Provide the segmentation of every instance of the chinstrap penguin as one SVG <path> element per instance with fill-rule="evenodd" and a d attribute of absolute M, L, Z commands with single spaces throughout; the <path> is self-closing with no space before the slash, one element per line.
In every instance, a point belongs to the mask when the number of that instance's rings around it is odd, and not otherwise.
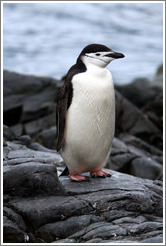
<path fill-rule="evenodd" d="M 61 151 L 61 155 L 68 169 L 71 180 L 78 181 L 86 180 L 86 177 L 80 174 L 90 172 L 91 177 L 102 177 L 111 176 L 110 174 L 102 170 L 106 163 L 111 151 L 112 140 L 114 136 L 115 120 L 115 101 L 113 81 L 110 71 L 105 68 L 112 60 L 125 57 L 122 53 L 118 53 L 103 45 L 99 44 L 90 44 L 84 48 L 78 57 L 75 65 L 70 68 L 67 74 L 64 85 L 61 89 L 57 106 L 57 126 L 58 130 L 57 141 L 57 151 Z"/>

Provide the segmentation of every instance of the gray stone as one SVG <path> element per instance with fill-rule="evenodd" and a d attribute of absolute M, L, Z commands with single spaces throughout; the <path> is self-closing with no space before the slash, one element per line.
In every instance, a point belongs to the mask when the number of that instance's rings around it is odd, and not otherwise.
<path fill-rule="evenodd" d="M 35 237 L 45 242 L 49 242 L 65 240 L 72 239 L 76 242 L 86 242 L 95 238 L 100 238 L 102 242 L 105 240 L 110 240 L 110 237 L 119 237 L 127 239 L 128 235 L 127 231 L 130 231 L 130 236 L 128 240 L 139 242 L 139 239 L 135 240 L 135 237 L 141 236 L 141 240 L 147 238 L 147 232 L 154 231 L 152 232 L 158 231 L 158 236 L 161 236 L 162 232 L 162 191 L 161 186 L 152 181 L 142 179 L 112 171 L 112 177 L 98 180 L 94 179 L 90 179 L 89 182 L 79 183 L 72 183 L 68 177 L 61 177 L 60 180 L 69 196 L 51 196 L 13 199 L 8 202 L 9 208 L 10 206 L 26 219 L 27 217 L 26 223 L 33 226 L 33 231 L 35 231 Z"/>
<path fill-rule="evenodd" d="M 153 156 L 162 156 L 162 150 L 159 149 L 155 147 L 150 144 L 149 144 L 141 139 L 135 136 L 124 133 L 121 133 L 119 136 L 120 140 L 126 145 L 127 145 L 129 151 L 131 151 L 131 147 L 136 147 L 138 151 L 139 150 L 141 150 L 146 156 L 150 155 L 149 156 L 155 155 Z"/>
<path fill-rule="evenodd" d="M 4 80 L 4 92 L 3 90 L 4 98 L 4 123 L 9 126 L 12 126 L 13 130 L 17 136 L 20 136 L 22 132 L 26 133 L 32 136 L 40 131 L 44 129 L 55 125 L 55 121 L 56 117 L 52 114 L 55 113 L 56 107 L 56 103 L 61 83 L 60 81 L 51 78 L 23 75 L 17 73 L 11 72 L 4 70 L 3 78 Z M 25 127 L 25 132 L 24 131 L 24 124 L 26 124 Z M 28 125 L 32 122 L 31 126 Z M 52 121 L 49 119 L 52 118 Z"/>
<path fill-rule="evenodd" d="M 142 108 L 142 112 L 147 115 L 150 120 L 162 131 L 163 125 L 163 95 L 161 92 L 155 99 L 147 104 Z"/>
<path fill-rule="evenodd" d="M 59 156 L 60 159 L 58 160 L 61 161 L 62 160 L 60 156 L 61 155 L 58 155 L 56 151 L 45 147 L 37 142 L 34 142 L 30 144 L 29 147 L 30 148 L 34 150 L 39 151 L 53 153 Z M 57 161 L 56 162 L 57 164 Z"/>
<path fill-rule="evenodd" d="M 84 215 L 80 216 L 74 216 L 65 220 L 65 227 L 64 225 L 64 221 L 54 222 L 56 223 L 47 224 L 41 227 L 37 230 L 36 235 L 41 238 L 45 241 L 50 242 L 56 239 L 57 238 L 66 238 L 75 232 L 85 227 L 91 223 L 91 218 L 94 216 L 92 215 Z"/>
<path fill-rule="evenodd" d="M 3 232 L 4 242 L 9 243 L 14 243 L 12 242 L 16 243 L 25 242 L 23 243 L 27 242 L 25 240 L 27 235 L 26 234 L 26 233 L 19 229 L 19 226 L 11 221 L 11 220 L 4 217 L 4 223 Z M 27 241 L 29 241 L 28 239 Z M 29 237 L 28 238 L 29 240 Z"/>
<path fill-rule="evenodd" d="M 45 129 L 50 128 L 51 126 L 56 124 L 56 113 L 54 109 L 54 112 L 46 116 L 42 117 L 40 117 L 40 118 L 29 122 L 24 124 L 25 129 L 25 133 L 33 137 L 41 131 Z"/>
<path fill-rule="evenodd" d="M 161 148 L 162 144 L 162 131 L 149 119 L 147 115 L 143 114 L 142 111 L 135 106 L 116 91 L 116 132 L 115 136 L 118 137 L 119 134 L 124 132 L 134 136 L 138 137 L 148 143 L 158 148 Z"/>
<path fill-rule="evenodd" d="M 34 139 L 34 141 L 36 141 L 43 145 L 44 146 L 50 149 L 55 149 L 56 145 L 56 141 L 54 140 L 56 140 L 57 130 L 55 126 L 53 127 L 52 127 L 48 129 L 44 130 L 37 135 Z"/>
<path fill-rule="evenodd" d="M 144 157 L 139 157 L 141 158 L 137 158 L 132 161 L 130 167 L 130 173 L 135 176 L 143 178 L 147 178 L 153 180 L 155 180 L 157 178 L 161 178 L 162 174 L 162 165 L 157 163 L 157 162 L 150 158 Z"/>
<path fill-rule="evenodd" d="M 61 243 L 59 244 L 66 243 L 76 243 L 76 240 L 72 239 L 61 239 L 63 240 L 59 240 L 51 242 L 52 243 Z"/>
<path fill-rule="evenodd" d="M 107 166 L 105 167 L 115 170 L 125 172 L 125 168 L 127 171 L 128 167 L 133 159 L 134 157 L 135 159 L 135 155 L 131 153 L 125 153 L 123 154 L 119 154 L 115 156 L 111 156 L 109 161 L 107 162 Z"/>
<path fill-rule="evenodd" d="M 136 224 L 138 223 L 139 224 L 146 221 L 146 218 L 141 215 L 135 218 L 129 217 L 123 217 L 119 219 L 113 220 L 113 224 L 127 223 Z"/>
<path fill-rule="evenodd" d="M 161 236 L 155 236 L 157 237 L 152 237 L 147 239 L 141 240 L 140 243 L 163 243 L 163 237 Z"/>
<path fill-rule="evenodd" d="M 14 125 L 10 127 L 11 131 L 13 132 L 16 137 L 18 137 L 22 135 L 23 135 L 23 125 L 19 123 L 19 124 Z"/>
<path fill-rule="evenodd" d="M 3 215 L 15 224 L 18 225 L 19 229 L 23 231 L 26 231 L 27 228 L 25 223 L 21 215 L 20 215 L 14 211 L 10 208 L 6 207 L 4 207 L 3 211 Z"/>
<path fill-rule="evenodd" d="M 132 229 L 130 229 L 130 233 L 133 234 L 139 234 L 143 232 L 143 233 L 148 232 L 155 231 L 153 230 L 161 229 L 163 225 L 161 224 L 163 223 L 151 222 L 145 222 L 143 223 L 142 223 L 138 225 L 132 227 Z"/>
<path fill-rule="evenodd" d="M 28 163 L 14 166 L 8 169 L 9 170 L 4 169 L 4 192 L 13 196 L 20 196 L 27 197 L 39 195 L 53 195 L 58 194 L 56 195 L 61 195 L 65 193 L 63 188 L 60 183 L 57 177 L 57 171 L 55 166 L 51 165 L 46 165 L 35 162 L 33 163 Z M 19 180 L 18 178 L 16 179 L 15 177 L 19 177 Z"/>
<path fill-rule="evenodd" d="M 103 239 L 107 239 L 111 237 L 119 236 L 123 235 L 121 236 L 126 236 L 127 234 L 127 230 L 123 229 L 116 225 L 112 225 L 108 223 L 103 224 L 105 225 L 97 226 L 97 229 L 95 224 L 95 227 L 93 229 L 88 227 L 87 226 L 87 231 L 85 235 L 83 236 L 83 240 L 85 240 L 86 241 L 91 239 L 92 238 L 98 237 Z"/>
<path fill-rule="evenodd" d="M 132 83 L 123 85 L 115 85 L 116 89 L 125 97 L 134 104 L 138 107 L 140 108 L 142 107 L 151 101 L 153 101 L 161 92 L 162 94 L 163 84 L 163 78 L 162 65 L 158 70 L 153 80 L 151 81 L 145 78 L 139 78 L 135 79 Z"/>
<path fill-rule="evenodd" d="M 65 193 L 65 192 L 57 176 L 57 170 L 55 165 L 56 161 L 60 162 L 61 158 L 55 151 L 50 152 L 42 151 L 36 151 L 31 149 L 27 147 L 29 144 L 30 140 L 29 136 L 22 136 L 16 141 L 9 142 L 8 146 L 4 147 L 4 179 L 3 177 L 4 185 L 4 193 L 13 196 L 24 197 L 40 195 L 53 195 L 57 194 L 60 195 Z"/>
<path fill-rule="evenodd" d="M 9 127 L 5 125 L 3 125 L 3 136 L 5 141 L 11 141 L 15 139 L 16 138 L 15 134 L 11 131 Z"/>
<path fill-rule="evenodd" d="M 151 179 L 153 180 L 158 179 L 162 180 L 162 161 L 163 163 L 162 151 L 150 145 L 137 137 L 130 135 L 126 133 L 119 134 L 119 138 L 114 138 L 112 146 L 112 149 L 111 154 L 107 162 L 106 167 L 107 168 L 126 173 L 134 175 L 139 177 Z"/>
<path fill-rule="evenodd" d="M 20 143 L 24 145 L 29 146 L 31 142 L 31 137 L 28 135 L 23 135 L 16 138 L 18 139 L 14 142 Z"/>

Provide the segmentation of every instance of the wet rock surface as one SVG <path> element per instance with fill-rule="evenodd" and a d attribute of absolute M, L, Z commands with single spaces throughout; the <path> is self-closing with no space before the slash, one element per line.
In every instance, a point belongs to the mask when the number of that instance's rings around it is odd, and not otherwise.
<path fill-rule="evenodd" d="M 163 103 L 162 94 L 162 71 L 160 70 L 152 82 L 153 88 L 157 83 L 160 85 L 153 95 L 142 99 L 142 103 L 136 103 L 128 96 L 124 95 L 122 89 L 116 88 L 116 131 L 112 147 L 112 152 L 107 163 L 106 167 L 112 176 L 105 179 L 97 179 L 91 178 L 86 182 L 71 182 L 68 176 L 58 177 L 64 167 L 61 157 L 55 150 L 56 122 L 55 111 L 58 92 L 62 82 L 47 78 L 21 75 L 7 71 L 4 72 L 4 139 L 3 143 L 4 179 L 4 242 L 9 243 L 112 243 L 162 243 L 162 165 L 163 161 L 162 144 L 162 126 L 163 122 L 162 107 Z"/>
<path fill-rule="evenodd" d="M 11 140 L 5 138 L 4 153 L 4 242 L 11 243 L 43 243 L 49 243 L 53 242 L 62 243 L 77 243 L 106 242 L 110 243 L 115 242 L 154 242 L 158 243 L 162 242 L 162 182 L 158 180 L 153 180 L 143 179 L 107 169 L 112 176 L 105 179 L 90 178 L 85 182 L 72 182 L 67 175 L 58 178 L 57 174 L 63 170 L 62 159 L 56 151 L 45 148 L 39 144 L 31 143 L 31 141 L 25 141 L 26 135 L 20 138 Z"/>
<path fill-rule="evenodd" d="M 162 94 L 163 90 L 163 65 L 159 66 L 159 67 L 153 80 L 151 80 L 151 81 L 145 78 L 136 78 L 132 83 L 124 85 L 115 85 L 115 88 L 126 98 L 139 108 L 141 108 L 151 101 L 152 101 L 160 94 Z"/>
<path fill-rule="evenodd" d="M 18 136 L 25 134 L 32 136 L 36 136 L 36 134 L 50 127 L 55 126 L 56 120 L 56 116 L 55 112 L 56 108 L 56 103 L 61 83 L 60 81 L 50 78 L 39 77 L 33 76 L 29 76 L 23 75 L 5 70 L 3 75 L 4 77 L 4 92 L 3 90 L 4 98 L 4 124 L 12 127 L 14 132 Z"/>
<path fill-rule="evenodd" d="M 111 154 L 107 162 L 106 166 L 107 168 L 122 172 L 124 173 L 131 174 L 138 177 L 154 180 L 159 179 L 157 180 L 162 180 L 163 174 L 163 162 L 162 151 L 157 148 L 153 146 L 151 146 L 142 140 L 134 136 L 127 134 L 120 134 L 118 139 L 115 137 L 113 141 Z"/>

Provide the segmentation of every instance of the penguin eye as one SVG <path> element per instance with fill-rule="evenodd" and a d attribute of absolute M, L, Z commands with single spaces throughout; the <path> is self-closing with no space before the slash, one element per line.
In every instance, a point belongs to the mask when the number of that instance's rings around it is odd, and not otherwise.
<path fill-rule="evenodd" d="M 97 53 L 94 55 L 99 56 L 100 56 L 100 53 Z"/>

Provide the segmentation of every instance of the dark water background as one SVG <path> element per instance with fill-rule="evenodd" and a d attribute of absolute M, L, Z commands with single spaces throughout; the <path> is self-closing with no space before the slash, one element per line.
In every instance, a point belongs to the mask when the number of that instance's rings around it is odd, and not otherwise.
<path fill-rule="evenodd" d="M 99 43 L 104 44 L 115 50 L 125 54 L 125 59 L 113 61 L 108 67 L 112 74 L 116 83 L 124 84 L 130 82 L 137 77 L 145 77 L 151 79 L 154 75 L 157 68 L 162 62 L 163 48 L 162 49 L 163 29 L 162 3 L 144 3 L 140 2 L 136 3 L 81 3 L 78 2 L 74 3 L 4 3 L 3 16 L 3 23 L 4 29 L 3 33 L 4 41 L 4 68 L 21 73 L 45 76 L 49 76 L 60 79 L 75 62 L 78 55 L 85 46 L 91 43 Z"/>

